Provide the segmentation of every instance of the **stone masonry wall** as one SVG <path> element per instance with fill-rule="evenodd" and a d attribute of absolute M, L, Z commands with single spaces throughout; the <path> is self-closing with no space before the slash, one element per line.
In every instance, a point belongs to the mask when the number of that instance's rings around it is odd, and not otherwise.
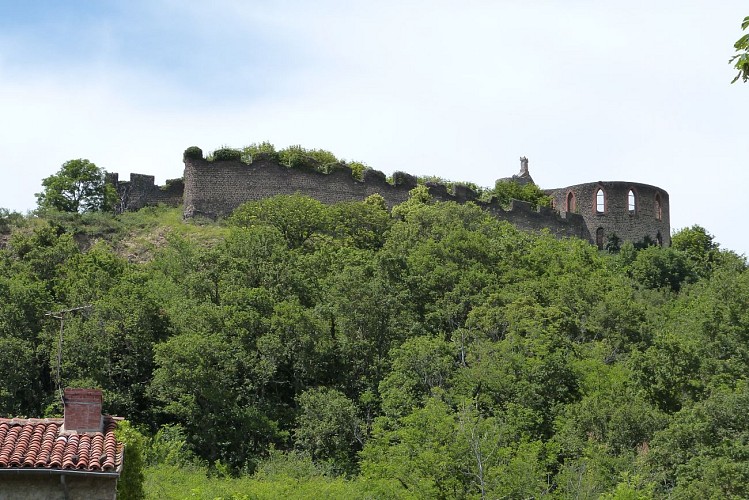
<path fill-rule="evenodd" d="M 395 184 L 388 183 L 383 173 L 372 170 L 365 172 L 364 181 L 354 179 L 349 168 L 339 165 L 329 175 L 310 169 L 289 168 L 268 159 L 260 159 L 249 165 L 238 161 L 219 161 L 209 162 L 203 159 L 185 158 L 185 169 L 184 216 L 188 218 L 198 215 L 214 218 L 228 215 L 243 202 L 260 200 L 279 194 L 299 194 L 309 196 L 329 204 L 347 201 L 360 201 L 372 194 L 377 193 L 383 196 L 389 208 L 408 199 L 409 191 L 416 186 L 416 178 L 404 173 L 394 173 Z M 591 240 L 583 217 L 576 214 L 559 214 L 553 210 L 543 208 L 536 210 L 528 203 L 513 201 L 510 210 L 503 210 L 498 204 L 478 202 L 476 193 L 463 186 L 457 186 L 454 193 L 449 193 L 445 185 L 428 183 L 427 187 L 435 200 L 463 203 L 471 200 L 501 220 L 506 220 L 522 229 L 537 231 L 545 229 L 560 237 L 574 237 Z"/>
<path fill-rule="evenodd" d="M 619 181 L 598 182 L 581 184 L 545 191 L 553 197 L 555 208 L 562 213 L 571 212 L 579 214 L 583 217 L 592 242 L 604 245 L 611 235 L 615 234 L 623 241 L 641 242 L 647 235 L 652 242 L 667 246 L 670 245 L 669 195 L 666 191 L 655 186 L 645 184 Z M 602 212 L 597 211 L 597 193 L 600 188 L 604 194 L 604 208 Z M 635 200 L 634 210 L 629 210 L 629 191 L 634 192 Z M 568 206 L 570 194 L 574 197 L 573 207 Z M 656 199 L 660 201 L 660 217 L 659 219 Z M 602 242 L 596 235 L 603 234 Z"/>
<path fill-rule="evenodd" d="M 184 183 L 182 179 L 167 180 L 165 186 L 155 186 L 155 177 L 150 175 L 130 174 L 130 181 L 119 181 L 118 173 L 108 173 L 107 182 L 111 184 L 117 192 L 119 201 L 115 211 L 121 213 L 127 210 L 138 210 L 146 206 L 154 206 L 160 204 L 177 207 L 182 203 L 184 192 Z"/>
<path fill-rule="evenodd" d="M 185 157 L 184 179 L 171 180 L 163 187 L 156 186 L 152 175 L 131 174 L 130 181 L 118 181 L 118 174 L 108 174 L 108 181 L 115 186 L 120 197 L 119 211 L 136 210 L 148 205 L 165 204 L 171 206 L 184 205 L 184 217 L 205 216 L 213 219 L 227 215 L 244 202 L 262 200 L 278 194 L 302 194 L 329 204 L 346 201 L 360 201 L 375 192 L 383 196 L 389 208 L 408 199 L 409 191 L 416 186 L 417 179 L 408 174 L 396 171 L 392 185 L 381 171 L 367 170 L 362 181 L 355 179 L 347 165 L 336 165 L 328 175 L 310 168 L 290 168 L 263 156 L 248 164 L 238 161 L 208 161 L 202 158 Z M 504 210 L 496 203 L 478 202 L 476 193 L 464 186 L 456 186 L 452 193 L 442 184 L 426 183 L 434 200 L 462 203 L 472 201 L 498 218 L 509 222 L 521 229 L 535 231 L 547 230 L 556 236 L 581 238 L 603 247 L 614 233 L 623 241 L 641 242 L 646 236 L 653 242 L 668 246 L 670 242 L 669 196 L 665 190 L 647 184 L 611 181 L 580 184 L 546 191 L 553 199 L 554 209 L 543 208 L 535 209 L 528 203 L 513 201 L 509 210 Z M 605 194 L 604 210 L 598 213 L 596 195 L 600 188 Z M 635 210 L 629 211 L 629 191 L 635 192 Z M 574 201 L 568 206 L 570 195 Z M 655 201 L 660 201 L 660 212 Z"/>
<path fill-rule="evenodd" d="M 363 182 L 355 180 L 350 169 L 344 166 L 337 166 L 331 173 L 326 174 L 310 169 L 289 168 L 267 159 L 258 160 L 249 165 L 238 161 L 209 161 L 197 159 L 185 159 L 185 175 L 184 212 L 185 217 L 201 215 L 213 218 L 227 215 L 244 202 L 263 199 L 280 194 L 298 194 L 310 196 L 326 203 L 334 203 L 344 201 L 360 201 L 372 194 L 380 192 L 390 207 L 408 199 L 408 193 L 416 184 L 416 178 L 401 175 L 396 186 L 387 183 L 384 174 L 374 171 L 367 171 Z"/>
<path fill-rule="evenodd" d="M 65 483 L 61 482 L 60 475 L 44 469 L 38 473 L 30 472 L 26 474 L 0 475 L 0 500 L 114 500 L 116 496 L 116 488 L 117 478 L 109 476 L 97 477 L 90 475 L 69 474 L 65 476 Z M 50 472 L 48 475 L 43 472 Z"/>

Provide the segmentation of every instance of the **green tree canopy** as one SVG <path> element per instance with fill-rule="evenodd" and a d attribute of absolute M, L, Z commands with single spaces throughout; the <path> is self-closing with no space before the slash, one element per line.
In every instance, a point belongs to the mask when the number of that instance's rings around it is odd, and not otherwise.
<path fill-rule="evenodd" d="M 43 210 L 53 209 L 58 211 L 78 213 L 82 212 L 103 211 L 111 210 L 117 197 L 113 187 L 105 182 L 106 172 L 87 159 L 78 159 L 65 162 L 56 174 L 42 180 L 43 191 L 36 194 L 38 206 Z"/>
<path fill-rule="evenodd" d="M 529 202 L 534 206 L 538 206 L 551 207 L 551 197 L 545 194 L 537 185 L 530 183 L 523 185 L 513 181 L 498 180 L 490 194 L 494 196 L 501 205 L 508 207 L 512 199 Z"/>

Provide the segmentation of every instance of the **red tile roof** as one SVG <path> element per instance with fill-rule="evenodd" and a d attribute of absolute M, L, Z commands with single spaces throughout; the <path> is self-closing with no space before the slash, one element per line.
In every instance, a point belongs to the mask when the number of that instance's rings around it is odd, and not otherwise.
<path fill-rule="evenodd" d="M 82 433 L 62 431 L 64 420 L 60 418 L 38 419 L 14 419 L 0 418 L 0 470 L 10 468 L 39 468 L 77 470 L 89 472 L 119 472 L 122 464 L 122 444 L 116 441 L 114 433 L 117 423 L 112 417 L 104 416 L 104 432 L 94 432 Z"/>

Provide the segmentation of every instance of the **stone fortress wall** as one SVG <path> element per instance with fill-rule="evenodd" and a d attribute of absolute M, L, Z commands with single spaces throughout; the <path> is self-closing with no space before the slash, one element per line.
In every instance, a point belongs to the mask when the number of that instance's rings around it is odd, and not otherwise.
<path fill-rule="evenodd" d="M 410 190 L 417 186 L 417 177 L 401 172 L 394 173 L 392 184 L 387 181 L 384 173 L 374 170 L 365 171 L 363 180 L 359 181 L 353 177 L 351 169 L 343 165 L 336 165 L 328 175 L 313 169 L 287 167 L 267 158 L 256 159 L 249 165 L 239 161 L 207 161 L 203 159 L 185 158 L 184 185 L 184 217 L 189 218 L 198 215 L 213 218 L 226 216 L 245 201 L 256 201 L 280 194 L 292 195 L 297 194 L 306 195 L 328 204 L 339 202 L 361 201 L 370 195 L 377 193 L 383 197 L 389 208 L 408 199 Z M 584 218 L 577 214 L 560 214 L 549 208 L 534 209 L 529 203 L 514 200 L 509 210 L 505 210 L 497 203 L 485 203 L 478 200 L 478 196 L 472 189 L 458 185 L 452 193 L 442 184 L 426 183 L 430 193 L 436 201 L 474 202 L 501 220 L 506 220 L 519 228 L 537 231 L 546 229 L 559 237 L 575 237 L 590 240 Z"/>
<path fill-rule="evenodd" d="M 334 166 L 328 175 L 308 167 L 290 168 L 264 156 L 257 157 L 250 165 L 240 161 L 208 161 L 201 157 L 184 157 L 184 179 L 171 180 L 164 186 L 156 186 L 153 176 L 132 174 L 129 181 L 118 181 L 118 174 L 109 174 L 109 180 L 116 188 L 120 197 L 118 211 L 137 210 L 148 205 L 165 204 L 171 206 L 183 205 L 185 218 L 200 216 L 215 218 L 226 216 L 244 202 L 261 200 L 279 194 L 299 194 L 309 196 L 329 204 L 348 201 L 360 201 L 372 194 L 379 193 L 391 207 L 408 199 L 409 191 L 418 184 L 414 176 L 401 172 L 393 173 L 393 183 L 388 182 L 384 173 L 374 170 L 365 171 L 363 180 L 354 179 L 350 168 L 342 164 Z M 545 191 L 552 196 L 554 208 L 534 208 L 528 203 L 514 200 L 507 211 L 496 202 L 481 202 L 474 191 L 464 186 L 455 186 L 454 191 L 441 184 L 426 183 L 430 193 L 436 201 L 473 202 L 501 220 L 506 220 L 521 229 L 535 231 L 547 230 L 558 237 L 574 237 L 584 239 L 603 247 L 610 236 L 615 233 L 622 241 L 640 242 L 645 237 L 665 245 L 670 244 L 670 235 L 668 195 L 663 189 L 643 184 L 624 182 L 596 182 Z M 531 182 L 526 158 L 521 158 L 521 175 L 510 178 L 522 182 Z M 629 210 L 630 190 L 634 193 L 634 211 Z M 599 188 L 603 193 L 603 205 L 599 207 Z"/>
<path fill-rule="evenodd" d="M 107 182 L 113 185 L 118 194 L 119 201 L 115 210 L 119 213 L 126 211 L 134 211 L 144 207 L 162 204 L 170 206 L 178 206 L 183 202 L 184 188 L 183 179 L 175 179 L 167 180 L 165 186 L 156 186 L 154 175 L 130 174 L 130 181 L 120 181 L 118 173 L 107 173 Z"/>

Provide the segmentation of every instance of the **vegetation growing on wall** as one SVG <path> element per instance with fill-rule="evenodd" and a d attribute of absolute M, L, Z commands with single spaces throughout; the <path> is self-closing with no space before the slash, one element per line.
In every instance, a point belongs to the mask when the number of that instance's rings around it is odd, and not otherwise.
<path fill-rule="evenodd" d="M 240 161 L 242 154 L 240 150 L 230 148 L 226 147 L 222 147 L 222 148 L 215 150 L 210 157 L 208 161 Z"/>
<path fill-rule="evenodd" d="M 479 200 L 488 202 L 490 200 L 491 190 L 477 185 L 477 184 L 469 182 L 447 180 L 437 176 L 419 176 L 417 181 L 421 184 L 426 184 L 431 183 L 445 186 L 449 192 L 454 193 L 457 186 L 463 186 L 473 191 Z"/>
<path fill-rule="evenodd" d="M 494 197 L 503 207 L 508 208 L 512 199 L 530 203 L 534 207 L 551 207 L 551 202 L 552 198 L 544 193 L 538 186 L 532 183 L 521 184 L 517 182 L 500 180 L 496 182 L 494 189 L 490 191 L 489 195 Z"/>
<path fill-rule="evenodd" d="M 365 163 L 357 161 L 347 161 L 343 159 L 338 159 L 332 152 L 322 149 L 308 149 L 298 145 L 292 145 L 279 150 L 267 140 L 259 143 L 254 143 L 240 149 L 223 148 L 215 151 L 208 158 L 214 160 L 228 160 L 241 161 L 248 164 L 261 159 L 270 159 L 290 168 L 308 169 L 328 174 L 338 165 L 343 165 L 350 168 L 355 179 L 362 180 L 364 172 L 370 168 Z"/>

